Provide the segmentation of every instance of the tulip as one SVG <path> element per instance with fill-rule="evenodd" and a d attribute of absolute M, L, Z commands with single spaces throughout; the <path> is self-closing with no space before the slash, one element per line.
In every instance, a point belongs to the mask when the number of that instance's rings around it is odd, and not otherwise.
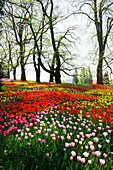
<path fill-rule="evenodd" d="M 103 165 L 105 164 L 105 160 L 104 159 L 100 159 L 100 164 Z"/>
<path fill-rule="evenodd" d="M 81 162 L 84 163 L 85 163 L 85 158 L 81 158 Z"/>
<path fill-rule="evenodd" d="M 96 137 L 94 138 L 94 142 L 98 142 L 99 139 Z"/>
<path fill-rule="evenodd" d="M 49 153 L 46 153 L 46 157 L 48 158 L 49 157 Z"/>
<path fill-rule="evenodd" d="M 87 152 L 85 152 L 83 153 L 84 157 L 88 157 L 89 155 L 89 153 Z"/>
<path fill-rule="evenodd" d="M 29 142 L 26 144 L 29 146 L 32 144 Z"/>
<path fill-rule="evenodd" d="M 71 151 L 71 156 L 75 157 L 76 156 L 76 152 L 75 151 Z"/>

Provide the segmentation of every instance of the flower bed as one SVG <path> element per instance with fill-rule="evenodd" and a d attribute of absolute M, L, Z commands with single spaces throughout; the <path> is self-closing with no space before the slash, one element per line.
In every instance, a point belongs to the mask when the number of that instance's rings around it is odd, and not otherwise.
<path fill-rule="evenodd" d="M 0 143 L 1 147 L 0 154 L 0 165 L 5 169 L 46 169 L 46 167 L 49 169 L 70 169 L 74 170 L 83 169 L 113 169 L 113 123 L 113 114 L 112 89 L 109 87 L 111 90 L 107 90 L 101 86 L 104 90 L 90 90 L 86 92 L 88 94 L 82 94 L 66 93 L 62 91 L 40 90 L 8 92 L 1 93 L 0 122 Z M 109 101 L 103 99 L 110 99 L 110 103 Z M 86 87 L 87 89 L 90 87 Z"/>

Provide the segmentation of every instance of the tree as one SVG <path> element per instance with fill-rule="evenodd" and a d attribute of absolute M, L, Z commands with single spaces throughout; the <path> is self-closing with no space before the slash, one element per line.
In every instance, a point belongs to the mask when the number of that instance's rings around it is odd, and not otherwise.
<path fill-rule="evenodd" d="M 88 84 L 93 84 L 92 75 L 90 68 L 90 66 L 88 66 Z"/>
<path fill-rule="evenodd" d="M 108 71 L 106 70 L 105 74 L 104 75 L 103 80 L 104 84 L 110 84 Z"/>
<path fill-rule="evenodd" d="M 64 31 L 60 32 L 56 31 L 57 29 L 56 24 L 63 20 L 63 17 L 59 18 L 59 15 L 55 14 L 55 6 L 53 6 L 54 1 L 53 0 L 33 1 L 21 1 L 16 2 L 16 0 L 14 1 L 8 1 L 9 7 L 6 8 L 6 13 L 9 20 L 11 29 L 12 29 L 15 36 L 15 44 L 19 46 L 20 48 L 20 59 L 21 71 L 24 78 L 20 77 L 23 81 L 25 78 L 25 69 L 26 61 L 27 56 L 32 55 L 34 67 L 36 72 L 36 77 L 37 77 L 36 81 L 40 82 L 40 66 L 45 71 L 49 73 L 51 78 L 55 77 L 56 84 L 57 83 L 61 83 L 61 72 L 64 72 L 65 74 L 73 69 L 73 63 L 71 62 L 69 63 L 70 59 L 72 62 L 72 57 L 67 47 L 67 42 L 68 40 L 70 47 L 72 43 L 72 40 L 76 37 L 73 37 L 70 31 L 75 28 L 69 28 Z M 26 51 L 27 47 L 26 46 L 27 36 L 25 30 L 29 25 L 30 27 L 28 34 L 29 37 L 31 33 L 31 40 L 29 41 L 30 47 L 31 52 L 27 55 L 26 56 Z M 51 49 L 51 54 L 49 57 L 48 51 L 48 49 Z M 47 65 L 47 57 L 48 55 L 49 67 L 44 65 Z M 50 43 L 48 43 L 44 40 L 48 38 Z M 38 15 L 37 15 L 36 11 L 38 11 Z M 69 35 L 71 39 L 69 41 Z M 34 37 L 34 43 L 33 41 L 32 37 L 33 39 Z M 33 18 L 33 23 L 32 21 Z"/>
<path fill-rule="evenodd" d="M 78 84 L 78 80 L 79 82 L 78 77 L 78 73 L 76 67 L 75 69 L 75 73 L 73 75 L 73 83 Z"/>
<path fill-rule="evenodd" d="M 0 20 L 2 18 L 4 14 L 3 9 L 4 5 L 6 0 L 0 0 Z M 2 32 L 1 27 L 2 29 L 2 22 L 0 22 L 0 34 Z"/>
<path fill-rule="evenodd" d="M 81 1 L 82 5 L 80 5 L 80 9 L 83 11 L 79 12 L 80 13 L 86 15 L 95 25 L 96 32 L 98 44 L 98 56 L 97 73 L 97 84 L 103 84 L 103 71 L 102 69 L 104 60 L 107 65 L 107 62 L 105 58 L 105 53 L 106 47 L 111 30 L 113 26 L 113 9 L 112 11 L 113 6 L 113 2 L 110 0 L 109 1 L 103 0 L 84 0 L 86 1 Z M 87 12 L 83 10 L 82 10 L 84 6 L 89 6 L 90 10 L 86 10 L 91 12 L 90 14 Z M 87 9 L 86 7 L 85 9 Z"/>
<path fill-rule="evenodd" d="M 85 68 L 82 68 L 81 71 L 81 81 L 82 83 L 80 84 L 86 84 L 86 77 Z"/>
<path fill-rule="evenodd" d="M 61 61 L 62 56 L 61 52 L 59 48 L 61 45 L 62 39 L 66 39 L 65 35 L 69 32 L 69 28 L 64 34 L 64 35 L 59 36 L 59 39 L 56 39 L 55 37 L 55 33 L 54 28 L 56 23 L 54 23 L 57 17 L 53 16 L 53 0 L 49 0 L 45 1 L 45 4 L 43 1 L 39 1 L 37 0 L 37 1 L 40 5 L 42 9 L 43 14 L 42 23 L 43 23 L 41 29 L 42 30 L 40 35 L 41 39 L 41 45 L 39 44 L 38 43 L 35 31 L 34 30 L 33 25 L 30 23 L 29 23 L 32 33 L 34 37 L 34 39 L 35 45 L 37 49 L 38 59 L 38 63 L 42 68 L 45 71 L 49 73 L 50 73 L 50 81 L 52 80 L 53 82 L 53 77 L 55 77 L 55 82 L 59 84 L 60 82 L 61 84 L 61 71 L 64 71 L 64 69 L 61 69 L 62 64 Z M 50 38 L 49 38 L 51 42 L 53 50 L 53 58 L 51 64 L 49 64 L 50 69 L 46 68 L 41 58 L 42 54 L 42 48 L 40 51 L 40 48 L 43 44 L 44 39 L 42 37 L 44 33 L 47 33 L 44 30 L 46 25 L 47 25 L 49 30 L 50 30 Z M 30 15 L 31 15 L 27 8 L 26 9 L 30 17 Z M 50 44 L 49 45 L 50 47 Z"/>
<path fill-rule="evenodd" d="M 0 20 L 3 15 L 4 15 L 3 10 L 4 5 L 5 1 L 6 0 L 0 0 Z M 0 91 L 2 91 L 1 86 L 2 88 L 2 80 L 1 82 L 2 74 L 2 64 L 0 60 Z M 0 22 L 0 35 L 2 31 L 1 27 L 2 29 L 2 22 Z"/>
<path fill-rule="evenodd" d="M 2 78 L 2 65 L 0 61 L 0 93 L 2 91 L 2 87 L 3 85 L 1 80 Z"/>
<path fill-rule="evenodd" d="M 89 84 L 89 80 L 88 71 L 86 68 L 86 79 L 85 77 L 86 81 L 86 84 Z"/>
<path fill-rule="evenodd" d="M 19 54 L 21 70 L 21 80 L 25 81 L 26 79 L 25 66 L 27 63 L 28 59 L 30 55 L 30 51 L 29 49 L 27 54 L 26 45 L 27 44 L 29 43 L 31 38 L 29 33 L 28 30 L 28 24 L 26 24 L 26 19 L 25 21 L 26 15 L 26 11 L 23 9 L 18 7 L 18 10 L 15 10 L 17 9 L 17 5 L 15 9 L 15 4 L 13 6 L 11 2 L 7 2 L 6 7 L 4 11 L 4 12 L 6 16 L 9 20 L 9 21 L 8 25 L 13 32 L 15 37 L 14 36 L 15 40 L 15 44 L 19 46 L 20 51 Z M 17 59 L 17 63 L 14 67 L 13 65 L 14 72 L 17 71 L 15 70 L 18 65 L 18 61 Z M 17 13 L 18 11 L 19 13 L 19 14 Z M 7 24 L 6 22 L 5 24 Z M 29 39 L 28 37 L 29 35 Z"/>

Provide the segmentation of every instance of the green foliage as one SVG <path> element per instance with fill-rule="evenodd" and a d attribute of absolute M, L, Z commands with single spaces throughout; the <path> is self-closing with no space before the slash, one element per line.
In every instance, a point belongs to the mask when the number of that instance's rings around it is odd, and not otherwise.
<path fill-rule="evenodd" d="M 73 83 L 78 84 L 79 79 L 78 81 L 78 75 L 76 67 L 75 69 L 75 73 L 73 75 Z"/>
<path fill-rule="evenodd" d="M 81 70 L 80 76 L 80 80 L 79 81 L 81 85 L 86 84 L 93 84 L 92 75 L 90 68 L 90 67 L 89 65 L 87 69 L 83 68 Z"/>
<path fill-rule="evenodd" d="M 106 70 L 105 74 L 104 75 L 103 80 L 104 84 L 110 84 L 108 71 Z"/>
<path fill-rule="evenodd" d="M 93 84 L 92 75 L 90 68 L 90 66 L 88 66 L 88 84 Z"/>
<path fill-rule="evenodd" d="M 81 69 L 80 78 L 80 83 L 81 85 L 86 84 L 86 79 L 85 72 L 85 68 L 83 68 Z"/>

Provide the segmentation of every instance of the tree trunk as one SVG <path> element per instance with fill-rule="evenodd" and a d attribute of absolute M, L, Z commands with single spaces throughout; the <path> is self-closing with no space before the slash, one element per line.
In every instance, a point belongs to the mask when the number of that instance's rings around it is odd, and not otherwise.
<path fill-rule="evenodd" d="M 10 74 L 9 65 L 8 67 L 7 74 L 7 78 L 10 79 Z"/>
<path fill-rule="evenodd" d="M 55 54 L 57 55 L 56 60 L 57 65 L 55 75 L 55 80 L 56 84 L 61 84 L 61 80 L 60 69 L 60 64 L 59 53 Z"/>
<path fill-rule="evenodd" d="M 50 78 L 49 82 L 54 82 L 54 74 L 52 73 L 50 73 Z M 50 68 L 50 70 L 54 72 L 54 66 L 53 64 Z"/>
<path fill-rule="evenodd" d="M 21 79 L 22 81 L 26 81 L 26 79 L 25 68 L 24 64 L 21 64 Z"/>
<path fill-rule="evenodd" d="M 24 60 L 24 48 L 22 43 L 20 43 L 20 57 L 21 71 L 21 79 L 22 81 L 26 81 L 25 67 Z"/>
<path fill-rule="evenodd" d="M 36 74 L 36 82 L 40 83 L 40 66 L 39 57 L 38 60 L 38 69 L 37 67 L 36 60 L 35 62 L 35 57 L 36 53 L 35 55 L 35 49 L 36 47 L 34 45 L 33 57 L 33 61 Z"/>
<path fill-rule="evenodd" d="M 40 64 L 38 62 L 38 68 L 35 68 L 36 74 L 36 82 L 40 83 Z"/>
<path fill-rule="evenodd" d="M 16 68 L 14 68 L 13 71 L 13 79 L 16 80 Z"/>
<path fill-rule="evenodd" d="M 99 57 L 97 68 L 97 84 L 103 84 L 103 72 L 102 68 L 103 64 L 103 58 L 100 54 Z"/>

